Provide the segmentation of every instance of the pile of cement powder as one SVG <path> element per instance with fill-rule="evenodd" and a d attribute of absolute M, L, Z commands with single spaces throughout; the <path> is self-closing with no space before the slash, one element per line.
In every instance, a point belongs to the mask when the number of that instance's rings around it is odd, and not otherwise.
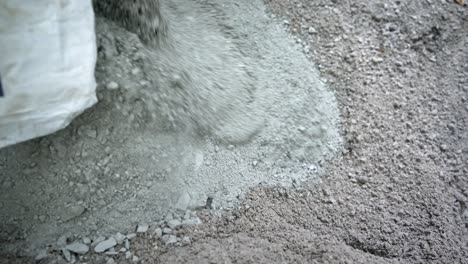
<path fill-rule="evenodd" d="M 318 73 L 283 27 L 265 14 L 261 1 L 246 1 L 240 4 L 225 0 L 219 1 L 207 0 L 193 1 L 173 0 L 164 2 L 163 9 L 174 30 L 174 40 L 179 42 L 177 59 L 146 50 L 136 36 L 102 19 L 97 20 L 99 59 L 96 71 L 100 103 L 74 121 L 68 128 L 53 135 L 0 150 L 0 234 L 1 252 L 33 254 L 47 243 L 53 243 L 59 236 L 76 237 L 114 234 L 138 223 L 151 223 L 159 221 L 170 210 L 194 209 L 205 205 L 208 197 L 212 198 L 215 211 L 233 207 L 247 189 L 261 183 L 289 186 L 293 183 L 318 179 L 321 164 L 335 155 L 342 145 L 338 126 L 339 116 L 334 95 L 319 79 Z M 166 107 L 158 104 L 152 110 L 150 101 L 157 96 L 154 89 L 170 89 L 170 84 L 181 69 L 190 77 L 201 96 L 191 106 L 214 135 L 201 137 L 188 128 L 175 131 L 167 123 L 164 117 L 171 117 L 154 111 Z M 223 138 L 229 141 L 244 141 L 261 124 L 261 129 L 247 144 L 235 145 L 222 144 Z M 222 124 L 210 127 L 210 123 L 216 115 L 206 118 L 216 108 L 221 108 Z M 237 65 L 235 69 L 245 69 L 245 72 L 229 72 L 233 64 L 241 61 L 247 63 L 245 67 Z M 226 60 L 213 61 L 217 54 L 227 54 Z M 206 74 L 211 64 L 215 65 L 212 73 Z M 176 102 L 181 98 L 170 98 L 169 102 Z M 236 108 L 239 101 L 246 107 Z M 230 96 L 235 99 L 228 105 Z"/>

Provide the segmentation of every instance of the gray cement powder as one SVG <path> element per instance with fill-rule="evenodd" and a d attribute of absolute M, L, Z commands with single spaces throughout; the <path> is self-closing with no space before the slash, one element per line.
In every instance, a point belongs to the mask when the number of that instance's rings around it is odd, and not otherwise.
<path fill-rule="evenodd" d="M 241 5 L 228 1 L 193 1 L 171 0 L 163 3 L 176 53 L 168 53 L 164 50 L 150 50 L 144 47 L 136 36 L 103 19 L 97 19 L 99 58 L 96 74 L 100 102 L 73 122 L 68 128 L 49 136 L 0 150 L 0 247 L 2 252 L 33 254 L 47 243 L 52 243 L 60 236 L 74 237 L 108 235 L 141 223 L 156 223 L 170 210 L 195 209 L 205 205 L 208 197 L 213 199 L 213 209 L 218 211 L 235 206 L 246 190 L 259 184 L 288 186 L 308 180 L 317 180 L 323 162 L 333 157 L 341 147 L 338 112 L 334 94 L 320 81 L 316 70 L 303 54 L 300 47 L 285 32 L 282 26 L 268 18 L 260 1 L 251 1 Z M 172 89 L 183 74 L 181 92 Z"/>

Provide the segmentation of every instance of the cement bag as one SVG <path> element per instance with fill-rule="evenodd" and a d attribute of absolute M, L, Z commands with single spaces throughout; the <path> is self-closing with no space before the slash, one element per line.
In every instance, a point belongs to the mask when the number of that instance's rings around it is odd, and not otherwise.
<path fill-rule="evenodd" d="M 26 140 L 52 133 L 67 126 L 74 118 L 96 102 L 94 72 L 96 60 L 96 45 L 94 29 L 94 16 L 91 0 L 0 0 L 0 148 Z"/>

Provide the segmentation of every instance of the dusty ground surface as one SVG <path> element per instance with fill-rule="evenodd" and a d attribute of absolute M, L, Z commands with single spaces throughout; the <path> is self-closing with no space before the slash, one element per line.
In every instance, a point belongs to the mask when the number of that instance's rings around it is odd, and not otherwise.
<path fill-rule="evenodd" d="M 345 122 L 347 148 L 343 158 L 330 167 L 329 174 L 316 189 L 292 190 L 260 189 L 252 192 L 241 209 L 193 230 L 194 242 L 188 247 L 170 249 L 157 257 L 161 263 L 179 262 L 220 263 L 388 263 L 392 262 L 413 263 L 466 263 L 468 256 L 468 214 L 466 206 L 468 191 L 468 129 L 468 52 L 467 8 L 448 1 L 388 1 L 370 4 L 366 1 L 266 1 L 273 12 L 287 19 L 291 29 L 305 44 L 311 46 L 312 56 L 319 64 L 321 71 L 338 93 Z"/>
<path fill-rule="evenodd" d="M 178 235 L 190 237 L 191 243 L 185 246 L 165 247 L 151 234 L 139 236 L 134 243 L 134 252 L 142 262 L 153 263 L 466 263 L 468 256 L 468 154 L 468 51 L 467 7 L 458 5 L 451 1 L 384 1 L 370 4 L 366 1 L 287 1 L 274 0 L 266 2 L 272 12 L 288 25 L 291 31 L 310 52 L 311 59 L 317 62 L 322 75 L 337 92 L 344 121 L 346 148 L 341 158 L 329 166 L 328 173 L 319 184 L 288 189 L 256 187 L 244 200 L 240 208 L 215 217 L 208 211 L 198 213 L 205 223 L 195 227 L 177 230 Z M 105 262 L 104 257 L 92 255 L 90 263 Z M 121 255 L 115 259 L 117 263 L 128 263 Z"/>

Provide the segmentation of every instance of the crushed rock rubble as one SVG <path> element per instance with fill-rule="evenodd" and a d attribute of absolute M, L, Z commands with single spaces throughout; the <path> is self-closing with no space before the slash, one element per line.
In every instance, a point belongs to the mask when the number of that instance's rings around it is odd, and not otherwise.
<path fill-rule="evenodd" d="M 47 258 L 53 258 L 55 263 L 88 263 L 87 257 L 88 253 L 97 253 L 103 256 L 106 264 L 111 264 L 116 263 L 115 258 L 121 256 L 132 263 L 139 263 L 140 257 L 134 254 L 131 250 L 130 241 L 140 236 L 151 236 L 157 239 L 161 243 L 167 246 L 172 245 L 179 246 L 186 245 L 191 243 L 191 238 L 185 235 L 178 236 L 176 230 L 185 226 L 197 225 L 202 223 L 201 219 L 193 212 L 188 210 L 182 215 L 168 213 L 163 220 L 156 222 L 153 227 L 148 224 L 139 224 L 136 228 L 136 233 L 129 233 L 125 235 L 120 232 L 108 237 L 99 236 L 94 239 L 88 237 L 84 237 L 73 242 L 65 236 L 61 236 L 55 244 L 55 247 L 40 250 L 34 259 L 38 262 Z"/>

